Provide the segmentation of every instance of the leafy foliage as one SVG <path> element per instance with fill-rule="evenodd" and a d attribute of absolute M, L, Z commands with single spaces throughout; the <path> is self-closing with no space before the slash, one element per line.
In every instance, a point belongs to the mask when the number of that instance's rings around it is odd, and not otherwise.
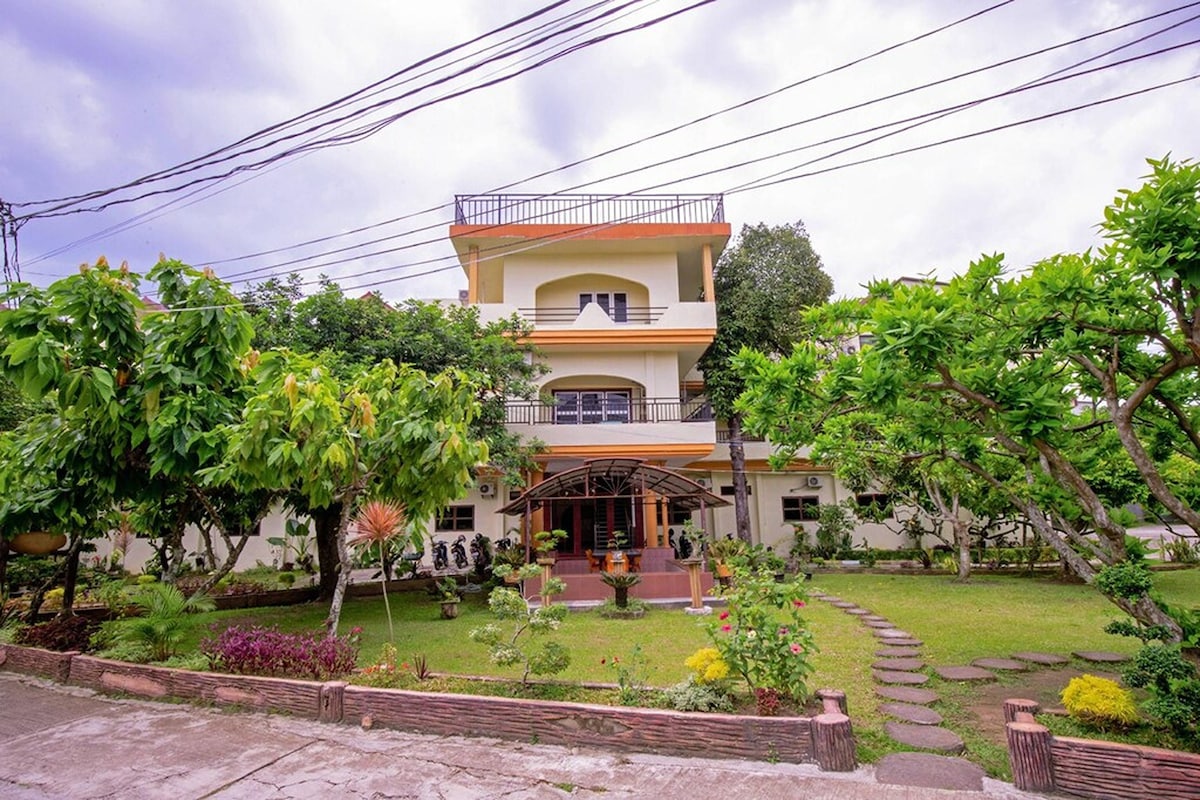
<path fill-rule="evenodd" d="M 126 645 L 147 647 L 152 661 L 164 661 L 173 656 L 191 627 L 192 621 L 187 618 L 189 614 L 215 610 L 215 605 L 211 599 L 198 593 L 187 598 L 176 586 L 162 583 L 152 583 L 141 588 L 132 598 L 132 603 L 140 609 L 141 615 L 118 622 L 117 638 Z"/>
<path fill-rule="evenodd" d="M 670 707 L 677 711 L 686 711 L 731 713 L 735 710 L 727 691 L 723 691 L 719 685 L 699 683 L 694 675 L 689 675 L 685 680 L 664 690 L 663 694 Z"/>
<path fill-rule="evenodd" d="M 46 622 L 19 627 L 14 634 L 13 641 L 17 644 L 62 652 L 74 651 L 85 652 L 91 649 L 90 642 L 99 627 L 99 623 L 92 619 L 75 615 L 69 616 L 58 616 Z"/>
<path fill-rule="evenodd" d="M 1087 724 L 1103 729 L 1133 725 L 1138 719 L 1138 712 L 1131 693 L 1111 680 L 1086 674 L 1072 679 L 1061 694 L 1063 705 L 1072 717 Z"/>
<path fill-rule="evenodd" d="M 723 592 L 728 608 L 707 626 L 709 635 L 722 658 L 733 672 L 742 676 L 751 689 L 769 689 L 802 703 L 808 698 L 807 678 L 813 670 L 809 657 L 816 645 L 801 614 L 806 593 L 797 581 L 775 582 L 773 574 L 766 572 L 753 573 L 740 569 L 735 571 L 733 587 Z"/>
<path fill-rule="evenodd" d="M 347 636 L 326 635 L 322 633 L 283 633 L 274 628 L 230 626 L 214 637 L 205 638 L 199 648 L 210 660 L 214 668 L 235 674 L 241 674 L 304 679 L 323 681 L 344 677 L 354 670 L 358 655 L 358 631 L 354 630 Z"/>
<path fill-rule="evenodd" d="M 516 590 L 498 586 L 490 595 L 488 602 L 492 614 L 508 628 L 492 623 L 471 630 L 468 636 L 471 640 L 489 647 L 491 660 L 501 666 L 519 665 L 523 667 L 522 684 L 527 686 L 530 675 L 552 675 L 564 670 L 570 665 L 570 654 L 566 647 L 554 640 L 549 640 L 537 647 L 531 639 L 556 631 L 568 612 L 565 604 L 542 605 L 531 610 L 528 604 Z"/>

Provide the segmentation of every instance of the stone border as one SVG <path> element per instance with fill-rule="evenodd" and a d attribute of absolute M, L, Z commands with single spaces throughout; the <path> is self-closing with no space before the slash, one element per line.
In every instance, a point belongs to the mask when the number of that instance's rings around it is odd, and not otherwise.
<path fill-rule="evenodd" d="M 471 735 L 561 744 L 604 747 L 616 750 L 718 758 L 736 758 L 818 764 L 824 771 L 853 771 L 857 765 L 853 733 L 842 691 L 819 690 L 824 712 L 814 717 L 765 717 L 699 713 L 482 696 L 441 694 L 352 686 L 340 681 L 320 682 L 190 671 L 113 661 L 74 653 L 60 653 L 12 645 L 0 645 L 0 669 L 43 677 L 104 692 L 116 692 L 151 698 L 174 698 L 267 711 L 282 711 L 322 722 L 386 726 L 425 733 Z"/>
<path fill-rule="evenodd" d="M 1057 737 L 1034 719 L 1039 707 L 1035 700 L 1011 699 L 1004 702 L 1009 760 L 1016 788 L 1034 792 L 1056 792 L 1096 800 L 1194 800 L 1200 781 L 1200 755 L 1150 747 L 1067 737 Z"/>

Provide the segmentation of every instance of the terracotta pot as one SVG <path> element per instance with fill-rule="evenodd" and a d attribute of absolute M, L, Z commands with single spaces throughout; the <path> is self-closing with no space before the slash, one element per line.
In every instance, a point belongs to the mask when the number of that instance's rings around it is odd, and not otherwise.
<path fill-rule="evenodd" d="M 504 582 L 509 585 L 515 585 L 520 583 L 521 579 L 519 575 L 515 573 L 511 573 L 504 576 Z"/>
<path fill-rule="evenodd" d="M 536 559 L 536 563 L 541 566 L 554 566 L 557 560 L 553 557 L 539 557 Z"/>
<path fill-rule="evenodd" d="M 730 567 L 722 562 L 717 562 L 715 566 L 716 568 L 716 575 L 721 578 L 729 578 L 733 575 Z"/>
<path fill-rule="evenodd" d="M 21 554 L 38 556 L 50 554 L 64 547 L 68 541 L 65 535 L 46 532 L 27 532 L 18 535 L 9 541 L 8 545 L 10 549 Z"/>

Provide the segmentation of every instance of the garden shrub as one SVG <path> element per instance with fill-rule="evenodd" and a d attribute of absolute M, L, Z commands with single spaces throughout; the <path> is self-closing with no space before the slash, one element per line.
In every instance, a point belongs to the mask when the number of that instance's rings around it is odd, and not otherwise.
<path fill-rule="evenodd" d="M 1164 552 L 1168 559 L 1173 562 L 1194 564 L 1200 561 L 1200 543 L 1194 544 L 1185 538 L 1177 538 L 1164 543 Z"/>
<path fill-rule="evenodd" d="M 175 655 L 177 648 L 193 625 L 188 616 L 195 613 L 210 611 L 215 608 L 213 601 L 202 595 L 185 596 L 176 586 L 162 583 L 152 583 L 143 586 L 131 599 L 132 603 L 140 609 L 140 615 L 116 622 L 114 630 L 116 638 L 124 644 L 145 647 L 149 652 L 151 660 L 162 662 Z"/>
<path fill-rule="evenodd" d="M 305 679 L 324 681 L 342 677 L 354 670 L 358 657 L 360 628 L 353 628 L 347 637 L 330 636 L 322 632 L 306 633 L 284 633 L 275 628 L 231 626 L 214 637 L 205 638 L 199 648 L 208 658 L 213 668 L 236 674 Z"/>
<path fill-rule="evenodd" d="M 538 648 L 533 645 L 531 638 L 556 631 L 567 614 L 567 606 L 560 603 L 540 606 L 531 610 L 523 597 L 513 589 L 501 587 L 493 590 L 489 596 L 489 608 L 497 619 L 505 623 L 505 627 L 492 623 L 471 630 L 468 635 L 471 640 L 489 647 L 492 662 L 501 666 L 521 665 L 523 669 L 521 684 L 527 686 L 530 675 L 551 675 L 564 671 L 570 665 L 570 654 L 567 648 L 557 641 L 547 641 Z M 565 587 L 560 579 L 550 579 L 544 590 L 547 595 L 561 593 Z"/>
<path fill-rule="evenodd" d="M 64 617 L 56 617 L 46 622 L 18 628 L 12 638 L 15 644 L 62 652 L 73 651 L 85 652 L 90 650 L 91 636 L 100 628 L 97 620 L 75 615 Z"/>
<path fill-rule="evenodd" d="M 1200 678 L 1194 665 L 1184 659 L 1178 646 L 1148 645 L 1138 652 L 1124 670 L 1122 677 L 1131 687 L 1148 689 L 1153 696 L 1145 705 L 1147 712 L 1170 728 L 1183 739 L 1194 743 L 1200 741 Z"/>
<path fill-rule="evenodd" d="M 1074 719 L 1102 730 L 1130 726 L 1138 721 L 1138 712 L 1131 693 L 1111 680 L 1087 674 L 1072 679 L 1061 694 L 1063 705 Z"/>
<path fill-rule="evenodd" d="M 719 650 L 711 647 L 698 650 L 684 662 L 694 675 L 697 684 L 719 684 L 727 680 L 730 672 L 728 664 L 722 658 Z"/>
<path fill-rule="evenodd" d="M 731 713 L 734 709 L 728 694 L 716 684 L 704 684 L 697 681 L 696 677 L 693 673 L 683 681 L 664 690 L 663 695 L 670 707 L 677 711 L 714 712 Z"/>
<path fill-rule="evenodd" d="M 1136 600 L 1149 592 L 1152 588 L 1152 575 L 1144 564 L 1127 561 L 1107 566 L 1100 570 L 1095 579 L 1095 585 L 1105 595 L 1123 599 Z"/>
<path fill-rule="evenodd" d="M 817 648 L 800 612 L 805 605 L 803 588 L 796 580 L 777 582 L 769 572 L 752 572 L 736 570 L 732 588 L 723 592 L 728 608 L 708 625 L 708 633 L 720 655 L 731 671 L 741 676 L 759 699 L 759 711 L 768 715 L 778 708 L 778 697 L 782 696 L 803 704 L 808 698 L 807 676 L 813 671 L 808 655 Z"/>

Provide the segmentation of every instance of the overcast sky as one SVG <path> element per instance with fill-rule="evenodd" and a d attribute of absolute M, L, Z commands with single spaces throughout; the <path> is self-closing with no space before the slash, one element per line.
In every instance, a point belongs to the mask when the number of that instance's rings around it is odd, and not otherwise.
<path fill-rule="evenodd" d="M 209 264 L 237 285 L 298 269 L 308 281 L 325 272 L 349 290 L 379 289 L 387 299 L 452 297 L 467 284 L 445 237 L 454 195 L 481 192 L 551 172 L 508 191 L 659 192 L 725 192 L 726 218 L 734 225 L 803 220 L 839 294 L 853 294 L 870 278 L 960 272 L 980 253 L 1004 252 L 1014 270 L 1051 254 L 1097 245 L 1096 224 L 1119 188 L 1139 185 L 1147 157 L 1200 157 L 1200 81 L 1191 81 L 1060 116 L 819 175 L 803 175 L 1100 101 L 1200 74 L 1200 6 L 851 112 L 845 108 L 1180 7 L 1183 3 L 1019 0 L 824 77 L 813 77 L 996 5 L 985 0 L 812 0 L 716 0 L 652 26 L 590 45 L 504 82 L 410 112 L 359 142 L 317 150 L 221 180 L 92 212 L 26 220 L 18 237 L 23 277 L 42 286 L 101 254 L 145 273 L 161 253 L 194 264 Z M 331 102 L 551 3 L 484 0 L 321 2 L 302 0 L 6 1 L 0 20 L 0 197 L 19 217 L 54 205 L 18 205 L 109 189 L 233 144 L 243 137 Z M 455 52 L 357 105 L 392 100 L 351 127 L 379 121 L 450 91 L 468 89 L 531 66 L 541 56 L 684 9 L 696 0 L 572 0 L 518 27 Z M 1143 37 L 1150 38 L 1075 69 L 1092 68 L 1171 46 L 1176 50 L 979 104 L 837 155 L 897 128 L 861 131 L 1013 90 Z M 479 50 L 542 24 L 555 39 L 399 100 L 399 95 L 498 53 Z M 790 86 L 786 90 L 670 134 L 566 170 L 558 168 Z M 560 27 L 611 12 L 570 40 Z M 767 187 L 737 190 L 771 175 L 799 178 Z M 308 257 L 386 237 L 386 241 L 314 259 Z M 89 201 L 92 205 L 135 196 L 128 190 Z M 206 167 L 184 178 L 212 176 L 223 170 Z M 688 159 L 688 153 L 745 139 Z M 178 179 L 145 188 L 176 189 Z M 667 159 L 663 166 L 619 175 Z"/>

